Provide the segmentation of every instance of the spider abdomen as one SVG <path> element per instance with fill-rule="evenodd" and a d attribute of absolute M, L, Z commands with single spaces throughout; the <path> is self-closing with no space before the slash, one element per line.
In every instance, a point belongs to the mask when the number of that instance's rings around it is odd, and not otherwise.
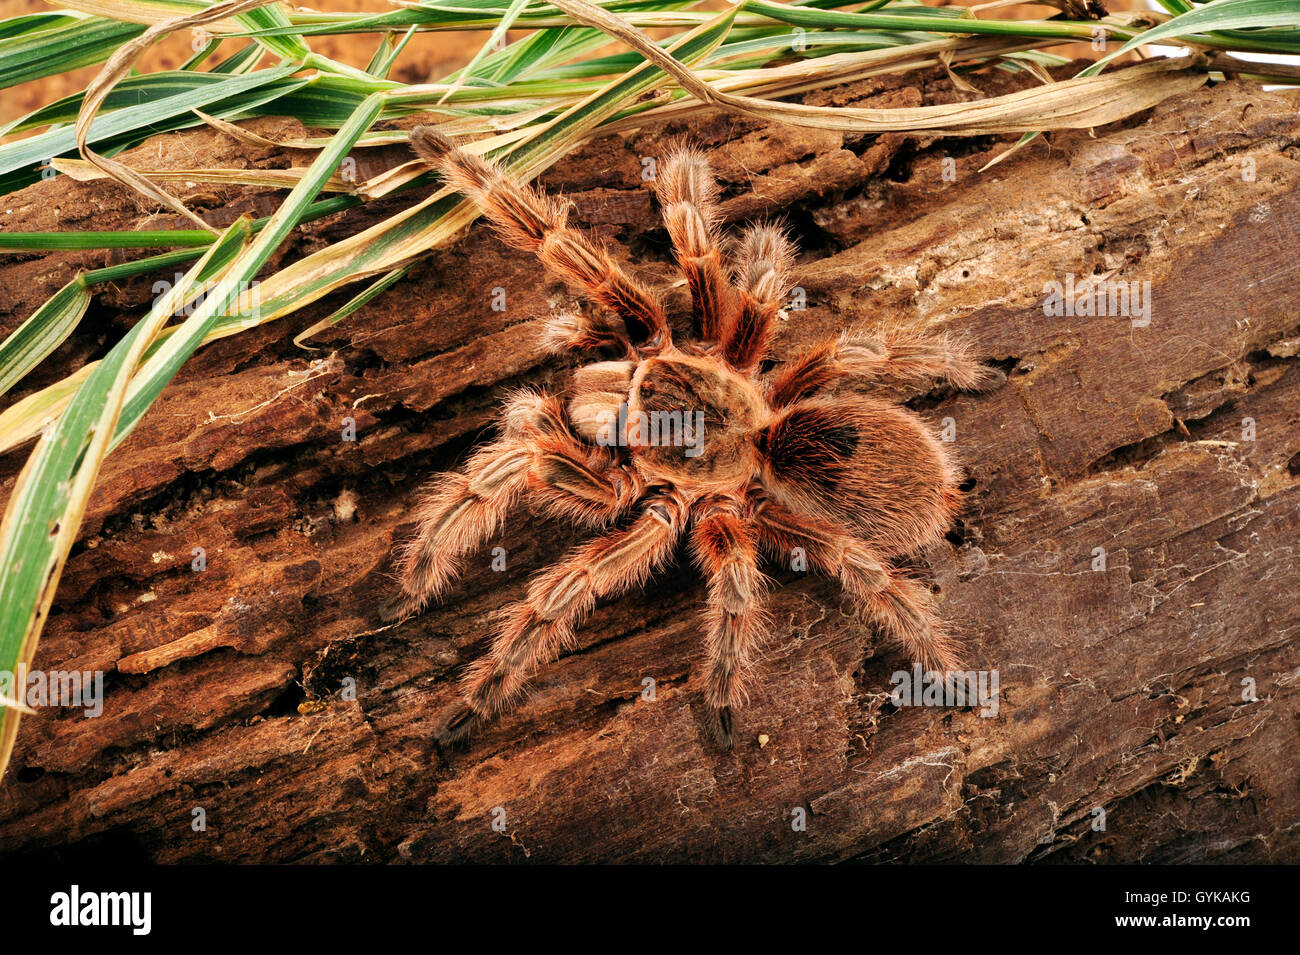
<path fill-rule="evenodd" d="M 957 468 L 921 419 L 909 410 L 864 396 L 848 395 L 825 401 L 809 401 L 795 406 L 759 434 L 757 444 L 765 459 L 764 482 L 776 495 L 846 526 L 883 556 L 899 556 L 938 540 L 947 528 L 960 501 Z"/>

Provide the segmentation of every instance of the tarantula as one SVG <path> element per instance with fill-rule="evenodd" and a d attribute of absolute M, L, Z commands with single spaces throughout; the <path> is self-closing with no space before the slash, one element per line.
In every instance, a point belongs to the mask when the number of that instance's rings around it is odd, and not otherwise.
<path fill-rule="evenodd" d="M 531 391 L 514 394 L 504 410 L 502 437 L 473 454 L 462 473 L 444 475 L 418 505 L 418 534 L 399 551 L 402 592 L 383 609 L 388 620 L 405 618 L 444 593 L 462 569 L 464 557 L 498 529 L 507 513 L 525 496 L 553 515 L 606 531 L 533 579 L 524 601 L 509 607 L 489 653 L 467 670 L 463 699 L 440 718 L 439 742 L 450 743 L 518 701 L 530 676 L 572 642 L 575 628 L 600 600 L 641 584 L 667 562 L 684 533 L 708 582 L 705 695 L 718 741 L 731 748 L 734 710 L 746 702 L 745 678 L 765 629 L 763 602 L 770 581 L 759 569 L 760 550 L 784 560 L 801 554 L 808 566 L 838 579 L 860 609 L 930 669 L 955 667 L 954 646 L 935 613 L 927 588 L 888 563 L 942 537 L 961 503 L 958 468 L 915 413 L 878 398 L 830 390 L 847 379 L 945 380 L 960 388 L 983 388 L 996 374 L 973 360 L 958 341 L 894 329 L 873 335 L 853 332 L 813 347 L 766 378 L 760 374 L 789 285 L 794 249 L 780 228 L 751 226 L 740 239 L 729 270 L 721 250 L 717 185 L 701 151 L 679 146 L 661 165 L 656 187 L 665 222 L 692 297 L 695 341 L 676 343 L 659 296 L 621 269 L 606 249 L 566 224 L 567 206 L 457 147 L 433 127 L 414 128 L 411 146 L 453 188 L 476 201 L 508 246 L 536 254 L 551 273 L 584 290 L 604 311 L 554 317 L 545 332 L 552 351 L 613 351 L 573 373 L 568 399 Z M 698 423 L 703 441 L 658 441 L 647 421 Z"/>

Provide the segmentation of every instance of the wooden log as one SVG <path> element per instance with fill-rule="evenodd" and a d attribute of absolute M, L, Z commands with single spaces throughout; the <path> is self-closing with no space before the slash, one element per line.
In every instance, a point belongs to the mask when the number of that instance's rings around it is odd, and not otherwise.
<path fill-rule="evenodd" d="M 17 859 L 103 853 L 165 861 L 1295 861 L 1300 855 L 1298 756 L 1300 586 L 1300 123 L 1295 96 L 1230 82 L 1169 101 L 1143 118 L 1096 131 L 1047 136 L 986 173 L 978 170 L 1010 142 L 891 136 L 860 139 L 722 114 L 590 143 L 543 176 L 640 276 L 667 286 L 676 276 L 641 163 L 683 132 L 705 145 L 723 181 L 727 221 L 784 216 L 802 246 L 798 279 L 809 307 L 789 313 L 778 342 L 781 356 L 848 326 L 883 319 L 963 333 L 1008 379 L 989 394 L 908 393 L 909 404 L 950 435 L 970 474 L 971 505 L 948 539 L 916 560 L 966 644 L 968 665 L 999 674 L 997 715 L 972 707 L 894 706 L 891 678 L 911 662 L 854 614 L 835 583 L 777 567 L 772 628 L 732 753 L 713 748 L 701 720 L 699 612 L 705 586 L 685 556 L 641 591 L 598 607 L 572 651 L 538 675 L 530 700 L 457 751 L 439 753 L 431 743 L 436 714 L 454 699 L 459 669 L 484 651 L 496 613 L 582 534 L 526 511 L 512 518 L 443 605 L 391 629 L 375 613 L 391 589 L 391 544 L 409 532 L 413 495 L 430 473 L 454 467 L 487 429 L 507 385 L 559 386 L 573 362 L 545 358 L 535 338 L 543 318 L 573 297 L 478 224 L 354 318 L 317 336 L 306 354 L 290 340 L 352 294 L 210 346 L 192 360 L 106 467 L 37 654 L 36 667 L 106 673 L 103 715 L 47 708 L 25 719 L 0 796 L 0 852 Z M 58 178 L 6 199 L 6 229 L 128 228 L 148 218 L 120 187 Z M 150 299 L 153 276 L 103 290 L 83 326 L 24 387 L 55 381 L 104 349 Z M 103 252 L 0 258 L 0 327 L 7 333 L 81 266 L 104 264 Z M 300 165 L 305 158 L 198 130 L 152 141 L 133 153 L 138 165 Z M 895 105 L 964 98 L 944 75 L 925 73 L 809 93 L 807 102 Z M 279 259 L 284 262 L 399 210 L 407 196 L 306 226 Z M 1046 314 L 1053 281 L 1133 293 L 1097 314 Z M 203 187 L 185 195 L 199 210 L 267 211 L 276 194 Z M 25 452 L 0 460 L 6 495 Z M 294 132 L 288 121 L 260 121 L 263 135 Z M 396 148 L 371 156 L 382 168 L 407 157 Z M 980 77 L 989 93 L 1023 80 Z M 490 548 L 504 547 L 506 570 L 492 571 Z"/>

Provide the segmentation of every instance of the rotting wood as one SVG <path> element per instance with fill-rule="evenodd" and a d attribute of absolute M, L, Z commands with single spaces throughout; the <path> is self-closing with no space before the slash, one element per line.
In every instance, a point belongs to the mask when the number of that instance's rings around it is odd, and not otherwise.
<path fill-rule="evenodd" d="M 1088 133 L 1054 134 L 983 175 L 976 172 L 1009 141 L 845 136 L 718 115 L 589 144 L 542 177 L 649 279 L 674 281 L 640 158 L 659 154 L 666 135 L 688 133 L 708 148 L 724 183 L 728 220 L 784 215 L 804 248 L 800 282 L 810 306 L 784 324 L 780 352 L 879 316 L 959 330 L 1009 376 L 1003 387 L 979 397 L 936 391 L 911 400 L 937 427 L 948 418 L 974 485 L 963 524 L 920 562 L 969 646 L 969 665 L 1000 672 L 999 713 L 889 705 L 890 676 L 910 663 L 850 615 L 835 583 L 775 570 L 774 627 L 733 754 L 712 750 L 696 714 L 701 583 L 685 559 L 640 592 L 597 609 L 572 652 L 540 674 L 530 700 L 460 751 L 440 755 L 430 746 L 434 717 L 454 696 L 457 670 L 483 650 L 494 613 L 580 534 L 521 512 L 491 545 L 506 547 L 508 570 L 471 572 L 446 605 L 393 629 L 380 626 L 374 607 L 392 586 L 388 556 L 420 481 L 455 464 L 488 424 L 505 385 L 560 385 L 565 366 L 544 359 L 533 338 L 541 317 L 570 297 L 477 226 L 356 316 L 313 339 L 338 367 L 292 390 L 310 359 L 290 341 L 351 294 L 211 346 L 195 358 L 107 465 L 37 654 L 37 667 L 107 671 L 104 716 L 44 711 L 26 718 L 0 796 L 0 851 L 23 857 L 110 850 L 165 861 L 729 860 L 1288 861 L 1297 860 L 1300 583 L 1300 282 L 1300 119 L 1295 96 L 1231 82 L 1168 101 L 1143 119 Z M 142 221 L 133 198 L 113 185 L 55 179 L 8 198 L 6 228 L 123 228 Z M 9 331 L 76 270 L 104 260 L 103 253 L 0 258 L 0 327 Z M 1045 288 L 1068 276 L 1150 284 L 1151 320 L 1043 314 Z M 42 385 L 94 355 L 150 297 L 151 278 L 104 290 L 84 326 L 34 378 Z M 870 105 L 950 101 L 965 96 L 937 71 L 810 94 L 806 102 Z M 304 159 L 200 130 L 153 142 L 208 167 L 241 160 L 279 168 Z M 300 254 L 412 201 L 401 196 L 306 228 L 286 255 Z M 195 204 L 265 213 L 275 196 L 206 186 Z M 397 148 L 367 155 L 380 166 L 408 158 Z M 265 120 L 252 126 L 272 138 L 293 124 Z M 1023 80 L 978 76 L 988 93 Z M 0 460 L 9 488 L 23 453 Z M 508 289 L 507 311 L 490 309 L 494 287 Z M 206 809 L 207 832 L 191 830 L 193 808 Z M 340 440 L 348 417 L 358 440 Z"/>

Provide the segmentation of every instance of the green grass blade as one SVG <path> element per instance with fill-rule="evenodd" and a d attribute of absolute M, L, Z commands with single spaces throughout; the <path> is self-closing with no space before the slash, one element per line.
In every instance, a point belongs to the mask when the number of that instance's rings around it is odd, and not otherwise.
<path fill-rule="evenodd" d="M 88 287 L 82 278 L 78 277 L 70 282 L 46 302 L 0 344 L 0 395 L 4 394 L 68 337 L 86 312 L 91 299 Z"/>
<path fill-rule="evenodd" d="M 263 51 L 257 44 L 250 44 L 243 49 L 230 56 L 212 68 L 211 73 L 216 74 L 240 74 L 256 66 L 257 61 L 261 58 Z"/>
<path fill-rule="evenodd" d="M 213 235 L 203 230 L 177 230 L 170 233 L 170 244 L 191 246 L 184 249 L 85 272 L 50 298 L 0 346 L 0 355 L 11 356 L 0 361 L 0 374 L 4 383 L 0 395 L 23 377 L 66 337 L 84 315 L 85 305 L 73 316 L 74 305 L 83 297 L 88 304 L 91 288 L 96 284 L 123 280 L 135 276 L 183 265 L 203 255 L 204 249 L 213 242 Z M 337 196 L 312 203 L 299 220 L 300 224 L 345 210 L 359 204 L 361 200 L 353 196 Z M 56 235 L 73 238 L 75 248 L 101 248 L 99 236 L 136 236 L 140 233 L 72 233 Z M 14 338 L 22 334 L 39 341 L 38 334 L 53 338 L 56 328 L 62 336 L 50 346 L 28 348 Z M 43 244 L 14 242 L 14 236 L 0 233 L 0 241 L 24 248 L 47 248 Z M 0 420 L 20 418 L 15 405 L 0 416 Z M 268 223 L 269 217 L 252 223 L 252 231 L 255 235 Z M 32 434 L 25 433 L 5 448 L 11 447 Z M 73 286 L 83 289 L 82 295 L 74 295 Z M 74 241 L 83 236 L 85 241 Z"/>
<path fill-rule="evenodd" d="M 190 112 L 194 107 L 203 108 L 243 93 L 248 93 L 279 79 L 286 79 L 296 70 L 296 64 L 286 64 L 248 76 L 221 77 L 156 100 L 143 96 L 137 105 L 124 107 L 96 118 L 91 128 L 90 143 L 97 143 L 127 134 L 153 135 L 160 124 L 183 116 L 187 123 L 198 122 Z M 76 147 L 75 133 L 71 127 L 65 127 L 0 147 L 0 176 L 21 171 L 30 172 L 49 159 L 74 152 Z M 148 83 L 136 88 L 148 89 Z M 195 77 L 205 74 L 188 74 Z"/>
<path fill-rule="evenodd" d="M 258 316 L 241 314 L 237 309 L 238 301 L 249 292 L 247 287 L 292 229 L 298 224 L 330 177 L 334 174 L 358 138 L 376 121 L 382 109 L 385 94 L 381 92 L 367 98 L 333 140 L 316 158 L 301 181 L 294 188 L 254 241 L 197 310 L 167 339 L 163 346 L 147 358 L 132 381 L 111 447 L 116 447 L 126 436 L 184 363 L 203 342 L 223 316 L 234 315 L 246 326 L 258 324 Z"/>
<path fill-rule="evenodd" d="M 95 17 L 65 15 L 53 17 L 44 16 L 15 18 L 0 24 L 0 89 L 103 62 L 120 46 L 144 32 L 143 26 Z"/>
<path fill-rule="evenodd" d="M 296 336 L 293 341 L 297 347 L 314 350 L 302 343 L 321 331 L 338 323 L 351 315 L 377 297 L 407 274 L 411 267 L 405 266 L 392 270 L 368 287 L 326 318 L 316 323 Z"/>
<path fill-rule="evenodd" d="M 102 116 L 124 108 L 139 105 L 147 100 L 158 100 L 209 88 L 221 83 L 224 77 L 210 73 L 187 71 L 166 71 L 145 75 L 130 76 L 124 79 L 109 93 L 99 111 Z M 6 131 L 20 132 L 47 126 L 74 123 L 84 98 L 81 92 L 69 95 L 29 113 L 10 124 Z"/>
<path fill-rule="evenodd" d="M 257 39 L 260 45 L 284 58 L 301 62 L 312 56 L 312 52 L 299 36 L 292 34 L 279 36 L 268 36 Z M 271 29 L 290 26 L 289 21 L 279 4 L 271 4 L 247 12 L 238 16 L 239 21 L 254 30 Z"/>
<path fill-rule="evenodd" d="M 412 25 L 399 39 L 394 31 L 384 35 L 384 38 L 366 68 L 366 73 L 381 79 L 386 79 L 397 59 L 416 32 L 416 28 Z"/>
<path fill-rule="evenodd" d="M 208 246 L 213 241 L 213 235 L 197 230 L 160 230 L 156 231 L 51 232 L 33 233 L 0 233 L 0 252 L 12 252 L 46 250 L 80 250 L 114 248 L 155 248 Z"/>
<path fill-rule="evenodd" d="M 186 281 L 166 295 L 91 372 L 57 420 L 51 432 L 40 441 L 19 478 L 0 529 L 0 669 L 14 672 L 31 660 L 66 557 L 75 537 L 102 460 L 124 438 L 225 310 L 229 310 L 305 212 L 356 141 L 380 115 L 383 93 L 370 96 L 328 148 L 324 149 L 255 241 L 238 252 L 249 233 L 246 218 L 226 233 L 191 270 Z M 233 256 L 196 309 L 148 358 L 143 358 L 151 342 L 203 274 L 208 263 Z M 7 764 L 21 712 L 12 706 L 0 706 L 0 774 Z"/>
<path fill-rule="evenodd" d="M 1216 0 L 1181 14 L 1134 37 L 1117 50 L 1100 59 L 1082 72 L 1081 76 L 1097 75 L 1111 61 L 1141 45 L 1207 33 L 1263 27 L 1300 27 L 1300 4 L 1293 0 Z M 1299 35 L 1293 41 L 1300 41 Z"/>
<path fill-rule="evenodd" d="M 134 327 L 84 379 L 61 414 L 40 441 L 14 485 L 0 529 L 0 669 L 13 675 L 29 667 L 66 558 L 74 541 L 121 412 L 130 378 L 151 340 L 184 297 L 190 285 L 184 283 L 158 301 L 152 311 Z M 0 707 L 0 775 L 8 764 L 21 713 L 10 700 Z M 210 258 L 247 237 L 247 220 L 240 220 L 208 252 Z M 195 276 L 204 264 L 201 260 L 189 274 Z"/>
<path fill-rule="evenodd" d="M 494 51 L 498 51 L 508 31 L 514 23 L 520 13 L 533 0 L 512 0 L 509 7 L 503 13 L 500 20 L 494 28 L 488 38 L 471 59 L 469 63 L 458 73 L 455 80 L 439 102 L 443 102 L 459 89 L 465 79 L 474 75 L 475 71 L 483 59 Z"/>

